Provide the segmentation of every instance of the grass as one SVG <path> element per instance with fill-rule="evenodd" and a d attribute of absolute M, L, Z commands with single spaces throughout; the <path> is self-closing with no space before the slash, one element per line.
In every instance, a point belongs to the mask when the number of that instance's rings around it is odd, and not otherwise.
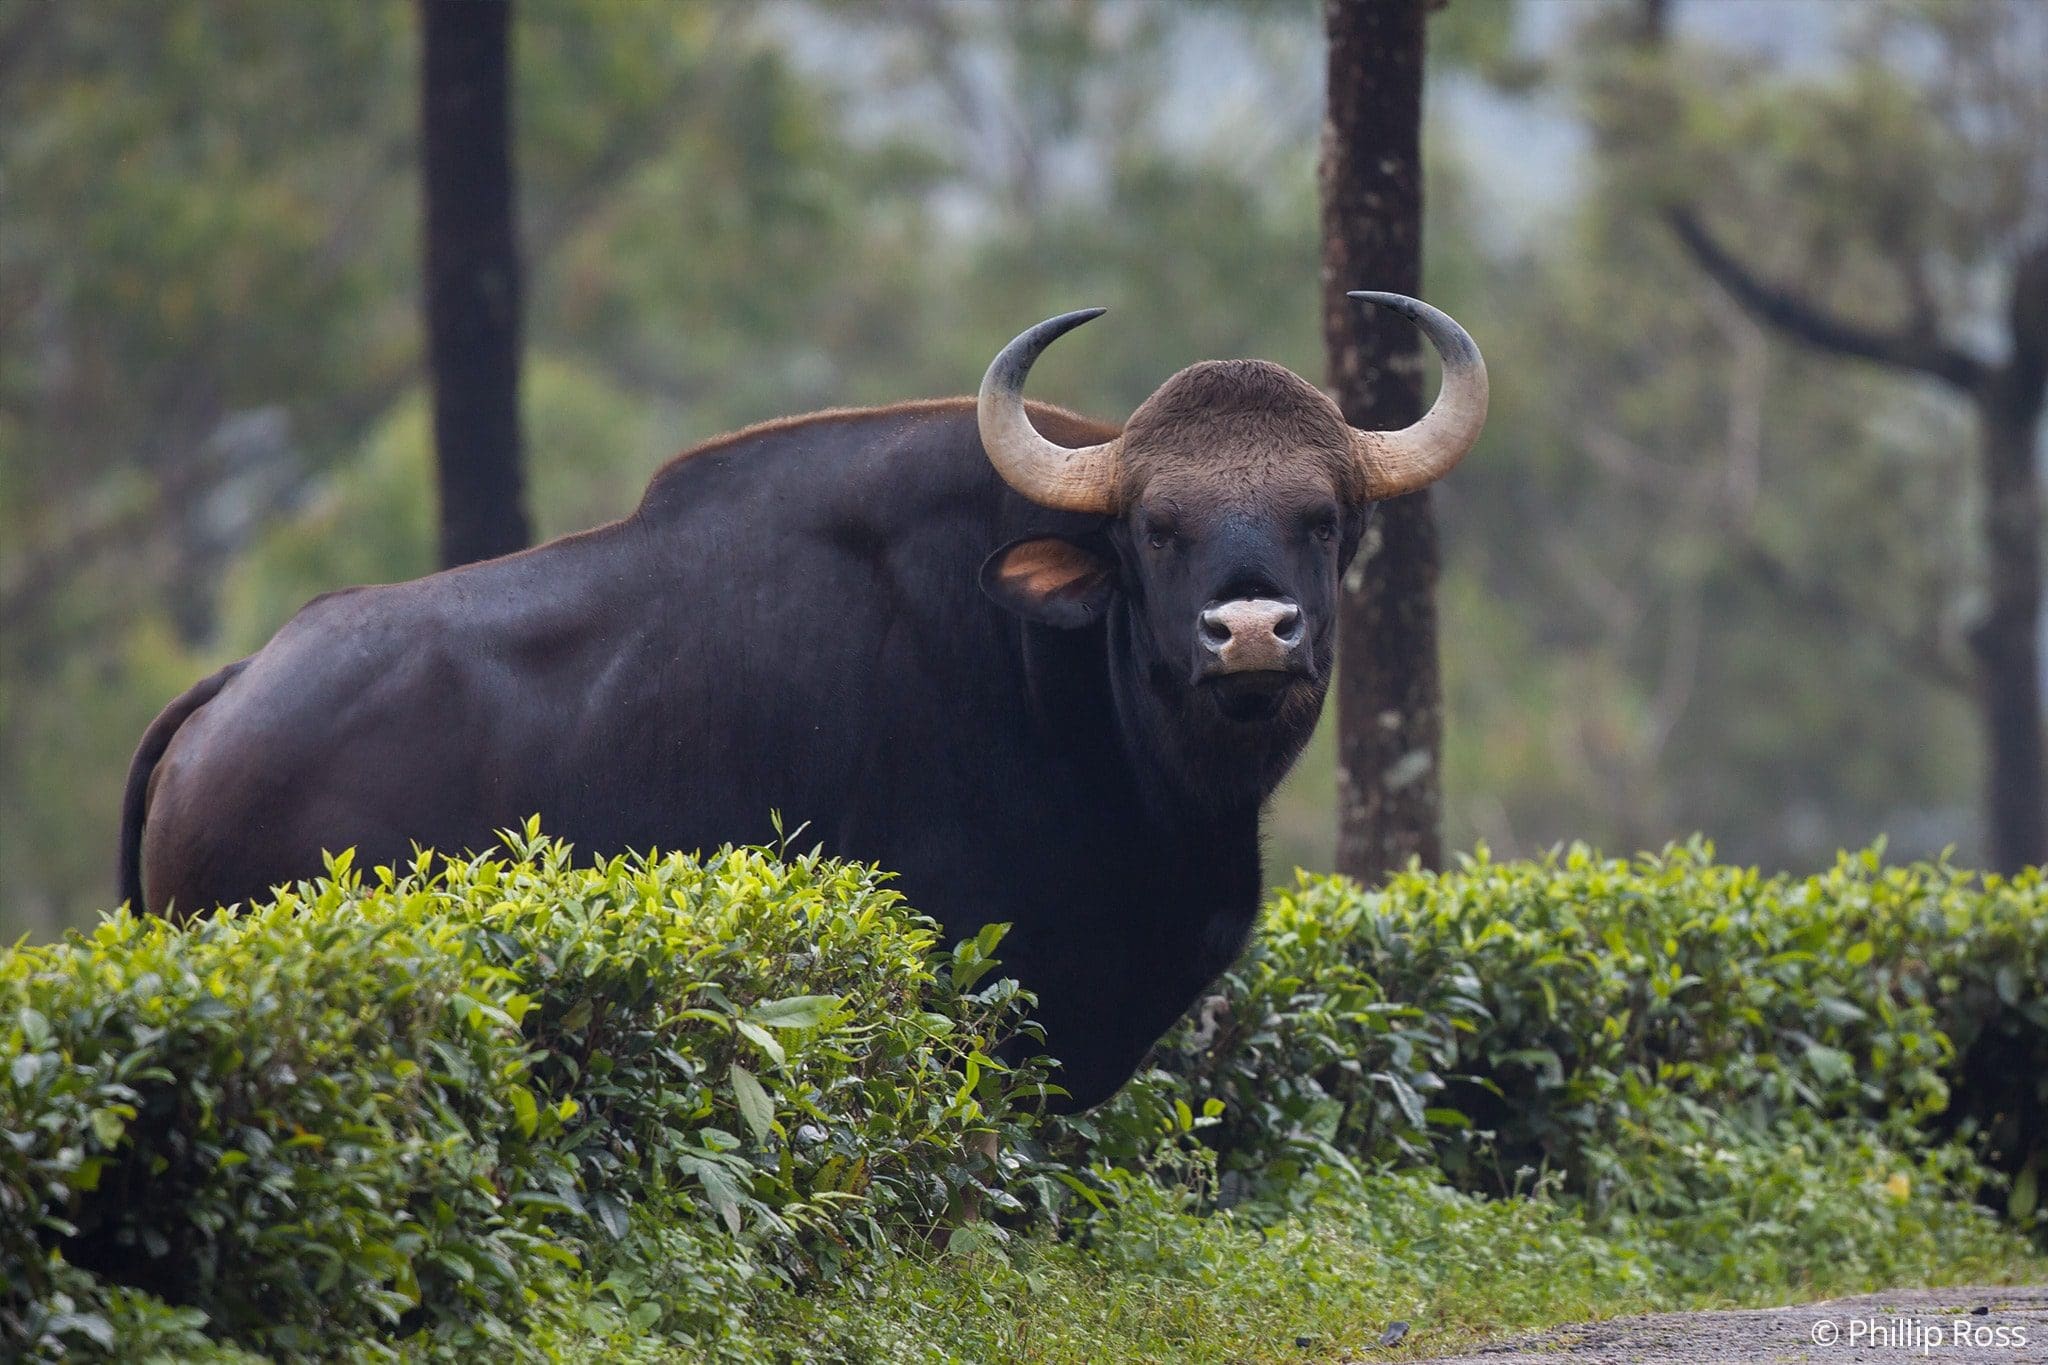
<path fill-rule="evenodd" d="M 2043 1280 L 2048 1265 L 2025 1240 L 1968 1205 L 1899 1191 L 1895 1177 L 1873 1170 L 1834 1187 L 1825 1227 L 1762 1209 L 1740 1264 L 1725 1263 L 1687 1242 L 1685 1225 L 1591 1220 L 1579 1205 L 1542 1194 L 1483 1201 L 1416 1173 L 1339 1177 L 1305 1209 L 1270 1222 L 1231 1211 L 1202 1218 L 1181 1209 L 1174 1194 L 1131 1189 L 1125 1202 L 1066 1242 L 1041 1234 L 1006 1238 L 980 1230 L 945 1251 L 893 1256 L 869 1284 L 804 1296 L 769 1293 L 725 1306 L 729 1336 L 717 1345 L 663 1346 L 607 1316 L 599 1295 L 568 1315 L 574 1326 L 552 1345 L 567 1360 L 689 1361 L 730 1351 L 731 1358 L 882 1362 L 1188 1362 L 1192 1365 L 1352 1360 L 1371 1350 L 1394 1321 L 1410 1324 L 1399 1356 L 1412 1359 L 1527 1330 L 1642 1311 L 1767 1305 L 1911 1283 L 1929 1285 Z"/>

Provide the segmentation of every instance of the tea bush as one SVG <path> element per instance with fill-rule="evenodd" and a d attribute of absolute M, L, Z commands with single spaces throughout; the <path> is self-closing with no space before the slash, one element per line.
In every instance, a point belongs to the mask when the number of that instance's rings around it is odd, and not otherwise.
<path fill-rule="evenodd" d="M 552 1250 L 543 1215 L 568 1166 L 516 1124 L 513 1097 L 527 1064 L 516 1021 L 528 1003 L 466 948 L 460 925 L 400 896 L 359 902 L 344 881 L 185 930 L 119 915 L 88 937 L 10 954 L 0 988 L 11 1082 L 0 1094 L 0 1123 L 9 1137 L 0 1174 L 8 1328 L 53 1353 L 107 1336 L 101 1315 L 54 1309 L 62 1262 L 177 1304 L 198 1306 L 222 1335 L 257 1346 L 310 1351 L 327 1335 L 392 1325 L 418 1306 L 457 1323 L 512 1319 Z"/>
<path fill-rule="evenodd" d="M 497 855 L 358 872 L 347 859 L 264 905 L 178 927 L 117 913 L 90 933 L 0 955 L 0 1357 L 209 1359 L 495 1355 L 569 1359 L 904 1359 L 944 1339 L 964 1358 L 1268 1358 L 1271 1332 L 1367 1344 L 1386 1292 L 1474 1326 L 1630 1303 L 1736 1300 L 1962 1274 L 2005 1274 L 2026 1263 L 2014 1233 L 1971 1201 L 1996 1163 L 2009 1222 L 2036 1227 L 2048 1040 L 2048 919 L 2037 879 L 1981 879 L 1941 864 L 1887 869 L 1873 850 L 1808 879 L 1719 866 L 1699 843 L 1624 862 L 1584 852 L 1399 877 L 1379 892 L 1307 876 L 1272 903 L 1254 946 L 1112 1104 L 1075 1119 L 1039 1118 L 1048 1065 L 997 1062 L 1032 1049 L 1025 999 L 998 970 L 999 930 L 948 948 L 874 868 L 757 849 L 579 865 L 530 825 Z M 941 1236 L 970 1202 L 992 1217 Z M 1484 1312 L 1451 1301 L 1482 1285 Z"/>
<path fill-rule="evenodd" d="M 1672 1098 L 1693 1101 L 1686 1124 L 1767 1128 L 1789 1115 L 1865 1119 L 1890 1141 L 1912 1147 L 1951 1134 L 1985 1137 L 1984 1154 L 2012 1176 L 2011 1212 L 2032 1217 L 2048 1114 L 2048 897 L 2037 875 L 1982 879 L 1944 864 L 1884 867 L 1878 849 L 1844 857 L 1827 873 L 1803 879 L 1714 864 L 1709 846 L 1697 842 L 1623 862 L 1574 847 L 1535 862 L 1495 863 L 1482 852 L 1453 873 L 1406 873 L 1375 892 L 1337 878 L 1304 878 L 1271 905 L 1252 950 L 1154 1052 L 1154 1068 L 1085 1125 L 1084 1139 L 1124 1160 L 1212 1100 L 1222 1115 L 1201 1137 L 1223 1153 L 1226 1197 L 1283 1197 L 1304 1167 L 1352 1160 L 1431 1164 L 1462 1185 L 1499 1194 L 1546 1170 L 1603 1206 L 1641 1178 L 1621 1153 L 1628 1135 L 1673 1119 Z"/>
<path fill-rule="evenodd" d="M 509 1340 L 573 1270 L 613 1261 L 639 1200 L 717 1230 L 749 1269 L 787 1284 L 841 1273 L 879 1245 L 936 1224 L 963 1195 L 1015 1206 L 963 1150 L 970 1131 L 1015 1131 L 1011 1094 L 1036 1084 L 995 1064 L 991 1052 L 1020 1021 L 1014 985 L 982 978 L 998 935 L 938 951 L 935 932 L 868 868 L 757 850 L 574 866 L 569 849 L 528 830 L 505 856 L 379 869 L 366 881 L 341 857 L 323 881 L 283 891 L 271 904 L 178 927 L 121 913 L 56 945 L 18 947 L 0 960 L 0 1133 L 0 1356 L 104 1349 L 138 1312 L 169 1340 L 200 1322 L 222 1341 L 294 1355 L 333 1349 L 338 1340 L 412 1337 L 450 1349 Z"/>

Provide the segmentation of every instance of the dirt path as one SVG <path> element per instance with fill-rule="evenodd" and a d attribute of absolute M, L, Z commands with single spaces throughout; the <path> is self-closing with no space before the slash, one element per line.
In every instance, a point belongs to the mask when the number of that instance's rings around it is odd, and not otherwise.
<path fill-rule="evenodd" d="M 1848 1365 L 1852 1362 L 1955 1362 L 1959 1365 L 2043 1365 L 2048 1362 L 2048 1285 L 1889 1291 L 1867 1296 L 1772 1309 L 1643 1315 L 1577 1325 L 1483 1347 L 1470 1354 L 1413 1361 L 1411 1365 L 1675 1365 Z M 1375 1351 L 1359 1358 L 1359 1365 L 1398 1358 L 1398 1351 Z"/>

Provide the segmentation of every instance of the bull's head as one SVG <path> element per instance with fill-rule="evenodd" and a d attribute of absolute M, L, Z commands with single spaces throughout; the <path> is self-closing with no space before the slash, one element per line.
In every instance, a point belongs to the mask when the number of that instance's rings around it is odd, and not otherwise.
<path fill-rule="evenodd" d="M 1021 393 L 1029 368 L 1053 340 L 1104 311 L 1094 308 L 1050 319 L 1017 336 L 992 362 L 979 392 L 978 426 L 987 455 L 1008 485 L 1036 505 L 1105 519 L 1096 535 L 1035 537 L 1006 546 L 990 558 L 981 575 L 989 595 L 1027 619 L 1069 628 L 1109 621 L 1117 687 L 1143 686 L 1150 729 L 1175 732 L 1182 743 L 1252 759 L 1261 795 L 1279 777 L 1313 726 L 1333 665 L 1339 576 L 1361 540 L 1372 503 L 1420 489 L 1448 472 L 1474 444 L 1485 419 L 1489 386 L 1480 353 L 1462 327 L 1438 309 L 1398 294 L 1354 293 L 1416 321 L 1444 360 L 1443 390 L 1423 420 L 1399 431 L 1353 429 L 1322 391 L 1281 366 L 1259 361 L 1204 362 L 1173 375 L 1134 412 L 1120 437 L 1080 450 L 1050 443 L 1031 425 Z"/>

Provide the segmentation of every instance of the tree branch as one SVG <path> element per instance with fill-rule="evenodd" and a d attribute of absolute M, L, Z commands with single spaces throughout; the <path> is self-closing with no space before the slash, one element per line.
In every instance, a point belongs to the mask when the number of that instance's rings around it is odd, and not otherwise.
<path fill-rule="evenodd" d="M 1890 333 L 1874 330 L 1842 317 L 1791 291 L 1765 282 L 1735 258 L 1717 241 L 1691 208 L 1676 205 L 1665 210 L 1664 217 L 1678 239 L 1707 274 L 1753 316 L 1792 339 L 1814 349 L 1929 375 L 1967 392 L 1975 392 L 1986 378 L 1987 366 L 1976 357 L 1951 346 L 1929 331 Z"/>

